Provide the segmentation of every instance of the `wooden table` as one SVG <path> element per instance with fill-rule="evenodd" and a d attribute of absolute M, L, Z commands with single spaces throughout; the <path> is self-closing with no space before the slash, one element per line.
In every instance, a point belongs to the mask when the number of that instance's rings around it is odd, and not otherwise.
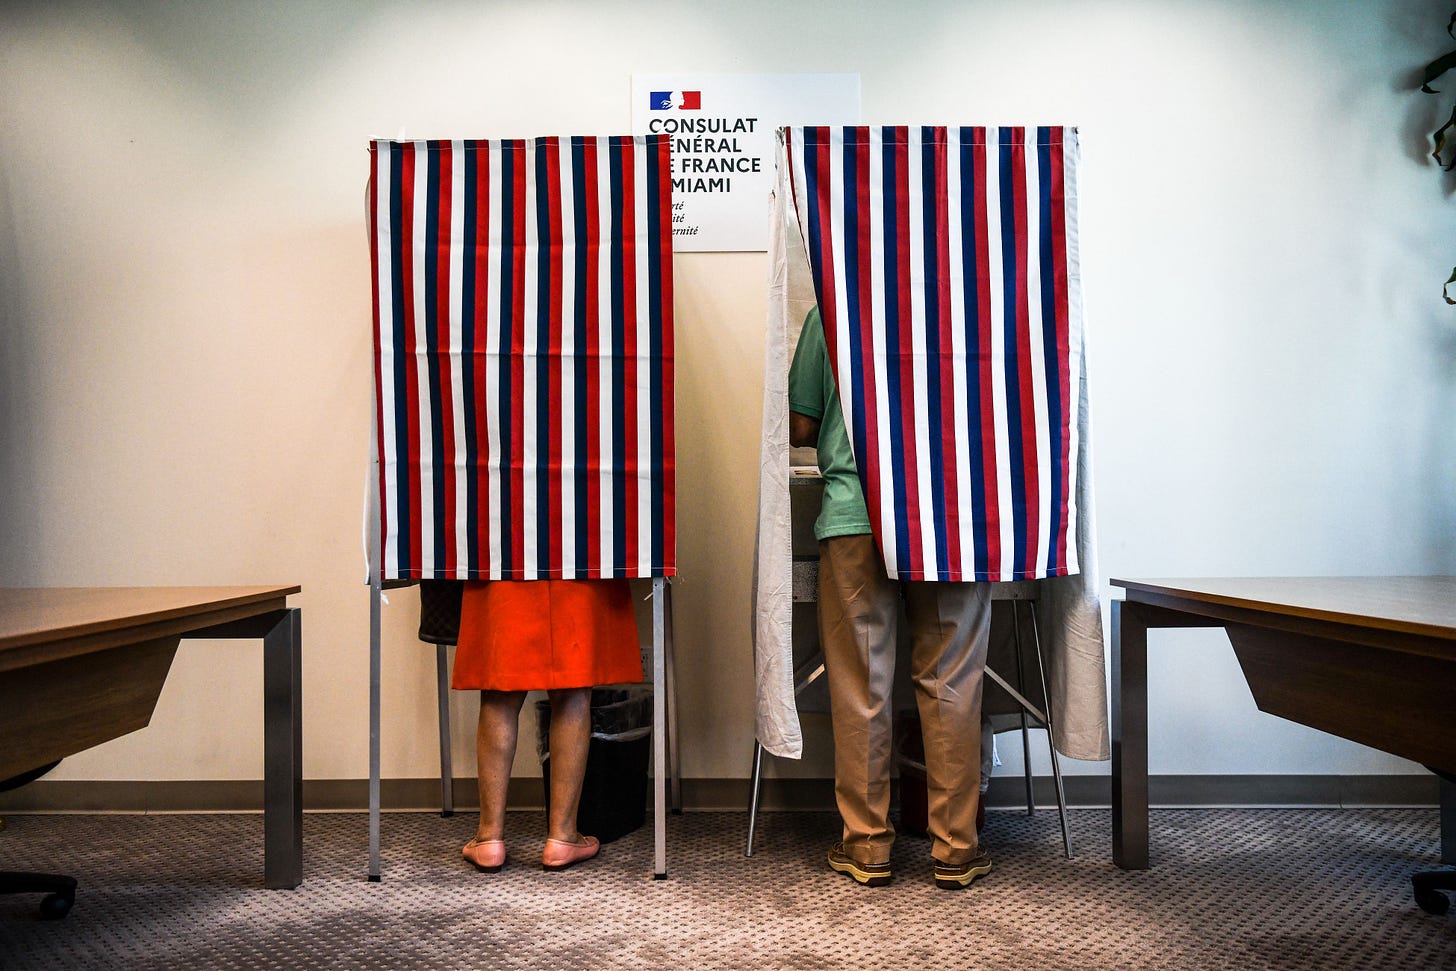
<path fill-rule="evenodd" d="M 1259 709 L 1449 772 L 1456 772 L 1456 577 L 1272 578 L 1111 580 L 1126 590 L 1126 599 L 1112 602 L 1112 781 L 1114 862 L 1125 870 L 1148 867 L 1147 631 L 1151 628 L 1224 626 Z M 1443 784 L 1441 821 L 1444 860 L 1456 855 L 1456 804 L 1449 785 Z"/>
<path fill-rule="evenodd" d="M 302 882 L 301 610 L 287 607 L 287 597 L 300 591 L 298 586 L 107 588 L 0 588 L 0 780 L 35 768 L 147 726 L 181 638 L 260 638 L 264 641 L 265 886 L 291 889 Z"/>

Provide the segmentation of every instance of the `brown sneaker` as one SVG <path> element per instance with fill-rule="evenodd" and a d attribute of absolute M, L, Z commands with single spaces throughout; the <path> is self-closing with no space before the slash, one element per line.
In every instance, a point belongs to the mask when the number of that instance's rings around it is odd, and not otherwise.
<path fill-rule="evenodd" d="M 858 883 L 867 886 L 881 886 L 889 884 L 892 878 L 891 868 L 888 863 L 878 864 L 866 864 L 855 861 L 843 851 L 843 843 L 835 843 L 828 855 L 828 865 L 834 871 L 847 874 Z"/>
<path fill-rule="evenodd" d="M 960 864 L 943 863 L 937 860 L 933 861 L 933 875 L 936 886 L 943 889 L 963 889 L 969 886 L 976 878 L 989 873 L 992 867 L 990 857 L 984 850 L 979 850 L 977 855 Z"/>

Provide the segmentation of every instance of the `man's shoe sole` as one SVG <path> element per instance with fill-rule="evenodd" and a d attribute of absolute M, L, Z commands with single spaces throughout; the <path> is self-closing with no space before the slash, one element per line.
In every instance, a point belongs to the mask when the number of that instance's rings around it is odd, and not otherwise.
<path fill-rule="evenodd" d="M 988 860 L 983 863 L 969 868 L 963 872 L 958 872 L 953 874 L 945 873 L 936 868 L 934 872 L 934 880 L 937 887 L 950 890 L 965 889 L 977 878 L 989 873 L 992 867 L 992 863 Z"/>
<path fill-rule="evenodd" d="M 827 862 L 832 870 L 846 874 L 860 884 L 871 887 L 883 886 L 889 884 L 893 878 L 890 872 L 862 870 L 853 860 L 837 860 L 832 858 Z"/>

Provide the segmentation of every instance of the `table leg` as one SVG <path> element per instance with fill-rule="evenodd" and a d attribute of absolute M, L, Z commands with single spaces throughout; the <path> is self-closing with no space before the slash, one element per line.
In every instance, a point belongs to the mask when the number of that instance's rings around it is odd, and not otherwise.
<path fill-rule="evenodd" d="M 1117 866 L 1124 869 L 1148 869 L 1148 750 L 1147 727 L 1147 622 L 1139 616 L 1137 606 L 1115 599 L 1112 603 L 1111 674 L 1112 805 L 1113 857 Z"/>
<path fill-rule="evenodd" d="M 297 887 L 303 880 L 301 682 L 301 609 L 293 608 L 285 611 L 282 617 L 264 637 L 265 859 L 265 886 L 270 889 L 289 889 Z"/>
<path fill-rule="evenodd" d="M 1440 806 L 1441 862 L 1449 864 L 1456 864 L 1456 783 L 1444 778 L 1439 778 Z"/>

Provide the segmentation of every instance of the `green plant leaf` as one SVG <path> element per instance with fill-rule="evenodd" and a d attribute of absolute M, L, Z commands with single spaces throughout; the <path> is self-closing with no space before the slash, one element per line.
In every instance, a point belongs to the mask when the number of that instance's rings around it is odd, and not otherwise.
<path fill-rule="evenodd" d="M 1453 268 L 1452 274 L 1443 285 L 1443 297 L 1448 305 L 1456 306 L 1456 300 L 1450 294 L 1449 289 L 1452 283 L 1456 281 L 1456 268 Z"/>
<path fill-rule="evenodd" d="M 1446 133 L 1456 126 L 1456 107 L 1453 107 L 1452 114 L 1443 126 L 1433 133 L 1434 149 L 1431 155 L 1445 170 L 1449 171 L 1456 166 L 1456 153 L 1453 153 L 1450 163 L 1443 159 L 1442 154 L 1446 147 L 1447 140 Z"/>
<path fill-rule="evenodd" d="M 1430 88 L 1430 82 L 1438 78 L 1456 66 L 1456 51 L 1450 51 L 1428 64 L 1425 69 L 1423 83 L 1420 90 L 1426 93 L 1439 93 L 1436 89 Z"/>

